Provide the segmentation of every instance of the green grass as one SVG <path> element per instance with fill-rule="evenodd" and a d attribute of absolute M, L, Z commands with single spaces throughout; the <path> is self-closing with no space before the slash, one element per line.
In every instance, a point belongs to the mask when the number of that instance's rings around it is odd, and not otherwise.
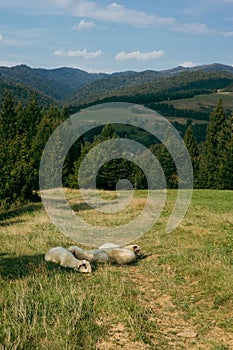
<path fill-rule="evenodd" d="M 221 99 L 222 99 L 223 106 L 225 110 L 229 110 L 232 111 L 233 109 L 233 93 L 219 92 L 217 93 L 207 94 L 201 95 L 197 95 L 192 98 L 183 99 L 175 100 L 170 100 L 169 102 L 165 102 L 171 104 L 176 108 L 185 109 L 197 111 L 202 110 L 202 111 L 206 110 L 211 112 L 216 106 L 220 98 Z"/>
<path fill-rule="evenodd" d="M 232 304 L 233 266 L 233 191 L 222 191 L 194 190 L 192 202 L 187 214 L 178 228 L 170 234 L 164 232 L 176 198 L 176 191 L 168 191 L 167 204 L 160 218 L 151 230 L 138 241 L 145 256 L 135 264 L 122 267 L 109 265 L 97 267 L 91 275 L 83 275 L 44 261 L 44 255 L 50 247 L 61 245 L 65 247 L 75 243 L 60 233 L 49 220 L 40 203 L 29 205 L 0 214 L 0 271 L 1 275 L 0 318 L 0 349 L 50 349 L 54 350 L 67 349 L 192 349 L 229 350 L 233 348 L 233 308 Z M 125 222 L 137 213 L 146 199 L 147 192 L 136 191 L 132 204 L 124 211 L 116 215 L 96 214 L 95 210 L 84 207 L 80 214 L 90 222 L 96 218 L 97 222 L 107 226 L 120 221 Z M 67 197 L 74 207 L 82 202 L 78 191 L 68 189 Z M 177 335 L 182 332 L 192 332 L 199 336 L 187 338 Z M 102 197 L 109 200 L 114 199 L 113 192 L 101 192 Z"/>

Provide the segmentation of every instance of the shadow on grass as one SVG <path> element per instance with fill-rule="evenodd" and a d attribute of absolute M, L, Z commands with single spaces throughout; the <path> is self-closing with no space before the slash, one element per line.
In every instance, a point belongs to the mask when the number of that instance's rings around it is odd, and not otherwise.
<path fill-rule="evenodd" d="M 16 219 L 9 221 L 1 221 L 1 218 L 0 221 L 0 226 L 5 227 L 12 225 L 21 223 L 22 222 L 24 221 L 20 219 Z"/>
<path fill-rule="evenodd" d="M 5 253 L 0 253 L 0 275 L 3 279 L 8 280 L 14 280 L 26 277 L 32 274 L 38 274 L 38 275 L 47 271 L 48 273 L 54 271 L 60 272 L 65 270 L 65 273 L 77 273 L 73 269 L 61 267 L 60 265 L 50 262 L 45 262 L 44 255 L 38 255 L 11 257 L 7 256 L 7 258 Z"/>
<path fill-rule="evenodd" d="M 35 203 L 30 203 L 11 209 L 3 211 L 0 211 L 0 225 L 2 226 L 6 226 L 17 223 L 22 222 L 22 220 L 20 220 L 20 216 L 24 215 L 26 213 L 30 214 L 39 211 L 43 208 L 43 203 L 41 202 L 33 202 Z M 96 205 L 96 208 L 103 206 L 108 205 L 108 203 L 102 203 L 94 204 L 94 208 L 86 203 L 82 203 L 72 204 L 71 202 L 70 206 L 75 212 L 89 210 L 94 210 Z M 54 204 L 58 209 L 60 204 L 62 210 L 67 210 L 67 206 L 64 206 L 64 203 L 56 199 L 51 199 L 50 202 Z M 13 222 L 12 220 L 8 223 L 3 221 L 10 219 L 16 218 Z"/>
<path fill-rule="evenodd" d="M 24 214 L 27 213 L 33 213 L 33 212 L 41 210 L 42 206 L 42 203 L 30 203 L 16 208 L 7 210 L 2 212 L 0 212 L 0 223 L 1 225 L 5 224 L 6 226 L 6 223 L 2 223 L 1 221 L 2 221 L 13 218 L 19 217 Z M 10 225 L 12 223 L 11 221 Z"/>
<path fill-rule="evenodd" d="M 2 278 L 7 279 L 16 279 L 24 277 L 30 274 L 40 270 L 44 264 L 44 255 L 21 256 L 13 257 L 5 257 L 4 252 L 0 257 L 0 274 Z"/>
<path fill-rule="evenodd" d="M 77 203 L 79 204 L 75 204 L 71 205 L 72 210 L 76 211 L 74 212 L 89 210 L 93 210 L 94 208 L 89 205 L 85 203 Z"/>
<path fill-rule="evenodd" d="M 45 262 L 44 255 L 37 255 L 25 256 L 11 257 L 7 256 L 7 258 L 5 253 L 0 253 L 0 275 L 3 279 L 8 280 L 14 280 L 26 277 L 32 274 L 37 274 L 44 273 L 45 269 L 48 272 L 55 271 L 59 272 L 61 271 L 65 271 L 65 273 L 77 273 L 73 269 L 65 268 L 51 262 Z M 148 255 L 143 255 L 138 259 L 134 262 L 129 265 L 137 266 L 141 259 L 144 259 L 148 257 Z M 93 272 L 97 271 L 99 266 L 98 264 L 92 264 Z M 110 264 L 114 266 L 119 267 L 119 264 Z M 123 264 L 124 267 L 126 268 L 128 266 Z"/>
<path fill-rule="evenodd" d="M 94 210 L 104 206 L 109 205 L 108 201 L 107 203 L 93 203 L 93 206 L 89 205 L 86 203 L 80 203 L 74 204 L 70 204 L 73 211 L 74 210 L 76 212 L 80 211 L 89 210 Z M 110 202 L 112 206 L 113 205 L 117 205 L 119 203 L 115 202 Z"/>

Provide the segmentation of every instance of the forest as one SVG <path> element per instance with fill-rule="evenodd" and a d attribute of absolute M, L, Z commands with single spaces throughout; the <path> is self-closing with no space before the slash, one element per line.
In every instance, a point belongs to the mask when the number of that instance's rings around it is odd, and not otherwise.
<path fill-rule="evenodd" d="M 40 200 L 39 193 L 39 169 L 42 153 L 47 141 L 57 126 L 70 116 L 69 108 L 52 105 L 47 107 L 38 103 L 36 96 L 32 95 L 25 103 L 16 102 L 10 92 L 6 92 L 0 110 L 0 165 L 1 169 L 0 178 L 0 194 L 1 208 L 7 208 L 20 202 Z M 220 99 L 208 118 L 209 122 L 202 137 L 198 139 L 198 126 L 188 119 L 185 125 L 175 121 L 173 124 L 179 132 L 185 143 L 191 157 L 194 173 L 194 187 L 200 189 L 233 189 L 233 116 L 225 111 Z M 122 137 L 131 138 L 142 143 L 154 154 L 162 166 L 166 180 L 166 187 L 171 188 L 177 188 L 180 180 L 173 160 L 165 146 L 149 135 L 135 128 L 124 126 L 120 127 L 113 124 L 108 124 L 103 127 L 96 128 L 94 132 L 85 134 L 73 144 L 66 157 L 63 168 L 63 185 L 72 188 L 78 188 L 78 171 L 83 158 L 93 147 L 108 139 Z M 136 189 L 147 189 L 147 183 L 145 175 L 137 165 L 130 161 L 123 159 L 115 159 L 103 165 L 99 170 L 96 181 L 97 187 L 101 189 L 114 190 L 119 180 L 123 178 L 129 180 Z M 56 149 L 51 156 L 51 162 L 56 160 Z"/>

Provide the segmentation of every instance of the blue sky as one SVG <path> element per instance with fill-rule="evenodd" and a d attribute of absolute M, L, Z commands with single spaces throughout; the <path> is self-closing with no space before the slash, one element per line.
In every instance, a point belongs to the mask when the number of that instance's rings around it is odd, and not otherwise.
<path fill-rule="evenodd" d="M 217 62 L 225 64 L 233 65 L 233 0 L 139 0 L 114 1 L 98 0 L 0 0 L 0 66 L 12 66 L 18 64 L 26 64 L 32 67 L 52 68 L 64 66 L 78 68 L 91 72 L 110 72 L 132 70 L 140 71 L 148 69 L 159 70 L 175 67 L 179 65 L 190 66 Z"/>

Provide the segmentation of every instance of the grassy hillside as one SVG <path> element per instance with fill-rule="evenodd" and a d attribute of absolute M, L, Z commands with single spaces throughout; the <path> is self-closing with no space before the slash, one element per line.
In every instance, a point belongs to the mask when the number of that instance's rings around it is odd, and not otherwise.
<path fill-rule="evenodd" d="M 220 91 L 204 94 L 197 94 L 192 97 L 188 98 L 170 99 L 163 101 L 159 103 L 149 103 L 148 107 L 153 109 L 157 111 L 172 121 L 176 121 L 180 123 L 186 123 L 188 119 L 192 120 L 193 124 L 199 124 L 208 123 L 210 115 L 218 103 L 221 98 L 223 107 L 228 116 L 231 116 L 233 111 L 233 92 L 218 90 Z"/>
<path fill-rule="evenodd" d="M 165 234 L 165 228 L 176 197 L 176 191 L 168 191 L 167 203 L 160 219 L 148 233 L 138 241 L 145 256 L 134 265 L 121 267 L 117 266 L 108 266 L 98 267 L 90 276 L 85 276 L 44 261 L 44 255 L 50 247 L 61 245 L 66 247 L 74 243 L 57 231 L 48 218 L 40 204 L 33 204 L 0 214 L 1 225 L 0 230 L 1 315 L 0 324 L 0 344 L 4 350 L 49 349 L 53 350 L 62 349 L 142 349 L 184 349 L 229 350 L 233 348 L 233 313 L 232 300 L 233 270 L 233 232 L 232 191 L 200 191 L 196 190 L 187 214 L 178 228 L 170 234 Z M 100 214 L 82 204 L 79 193 L 73 190 L 68 190 L 67 195 L 73 208 L 85 219 L 98 224 L 116 225 L 131 219 L 143 206 L 146 199 L 146 192 L 136 192 L 132 204 L 117 216 Z M 113 199 L 113 193 L 104 192 L 105 198 Z"/>
<path fill-rule="evenodd" d="M 196 111 L 201 111 L 211 112 L 215 107 L 220 99 L 222 99 L 223 106 L 226 111 L 233 111 L 233 92 L 220 92 L 222 91 L 215 93 L 211 94 L 197 95 L 191 98 L 182 99 L 176 100 L 170 100 L 163 103 L 168 103 L 173 105 L 175 108 L 180 109 L 186 109 Z"/>

